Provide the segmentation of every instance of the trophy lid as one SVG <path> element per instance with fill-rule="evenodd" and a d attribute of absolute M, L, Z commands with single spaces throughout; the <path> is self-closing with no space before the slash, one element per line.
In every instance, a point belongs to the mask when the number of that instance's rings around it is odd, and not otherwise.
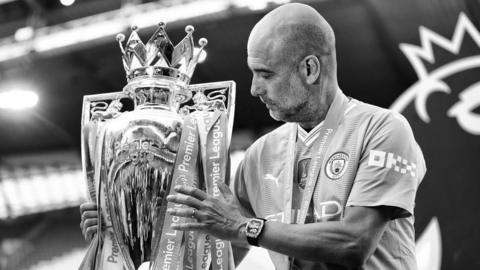
<path fill-rule="evenodd" d="M 135 25 L 131 27 L 132 31 L 124 47 L 123 42 L 126 37 L 122 34 L 118 34 L 116 38 L 120 46 L 123 65 L 126 72 L 128 84 L 146 79 L 147 81 L 158 80 L 165 80 L 182 85 L 188 85 L 192 75 L 199 60 L 200 55 L 203 49 L 207 44 L 207 39 L 203 38 L 199 39 L 199 49 L 195 54 L 193 36 L 194 28 L 190 25 L 186 26 L 185 30 L 187 35 L 174 47 L 165 30 L 165 23 L 161 22 L 151 38 L 144 44 L 137 33 L 138 29 Z"/>

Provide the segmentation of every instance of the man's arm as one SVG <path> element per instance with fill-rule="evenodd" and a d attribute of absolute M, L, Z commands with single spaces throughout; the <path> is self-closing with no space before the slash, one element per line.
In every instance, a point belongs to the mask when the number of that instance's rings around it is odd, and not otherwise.
<path fill-rule="evenodd" d="M 344 265 L 357 266 L 363 265 L 373 252 L 378 244 L 381 237 L 392 214 L 393 208 L 389 207 L 346 207 L 343 221 L 338 221 L 304 224 L 288 224 L 277 222 L 266 222 L 264 230 L 259 239 L 259 245 L 265 248 L 284 254 L 301 259 L 315 261 L 331 262 Z"/>
<path fill-rule="evenodd" d="M 346 265 L 358 266 L 363 264 L 374 251 L 388 222 L 393 215 L 394 207 L 347 207 L 342 221 L 306 224 L 286 224 L 275 222 L 267 222 L 259 241 L 260 246 L 287 255 L 308 260 L 330 262 Z M 245 225 L 248 218 L 242 216 L 238 208 L 233 202 L 233 195 L 226 185 L 219 185 L 226 200 L 219 200 L 196 188 L 180 186 L 174 187 L 178 194 L 168 196 L 167 199 L 171 202 L 185 205 L 190 207 L 168 209 L 169 213 L 176 216 L 191 217 L 193 212 L 196 222 L 177 224 L 172 224 L 172 228 L 178 230 L 195 230 L 211 234 L 223 239 L 242 244 L 246 244 Z"/>

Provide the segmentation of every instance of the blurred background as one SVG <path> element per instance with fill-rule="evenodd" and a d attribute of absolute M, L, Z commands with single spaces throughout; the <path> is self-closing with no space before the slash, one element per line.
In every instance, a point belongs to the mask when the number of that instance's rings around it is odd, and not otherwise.
<path fill-rule="evenodd" d="M 83 95 L 120 91 L 126 83 L 118 45 L 114 38 L 117 33 L 129 34 L 131 25 L 140 26 L 139 34 L 146 42 L 159 21 L 167 22 L 168 33 L 175 45 L 184 37 L 187 23 L 195 26 L 194 38 L 208 37 L 205 61 L 197 67 L 191 83 L 233 80 L 237 83 L 237 98 L 232 149 L 233 166 L 242 158 L 242 152 L 258 137 L 281 124 L 271 119 L 264 105 L 249 94 L 251 75 L 246 64 L 246 43 L 251 28 L 265 13 L 288 0 L 158 0 L 0 0 L 0 269 L 12 270 L 49 269 L 76 269 L 84 255 L 87 244 L 83 239 L 79 227 L 80 218 L 78 205 L 86 199 L 86 187 L 81 173 L 80 150 L 80 120 Z M 420 270 L 455 269 L 480 269 L 477 244 L 480 240 L 480 166 L 480 0 L 323 0 L 318 1 L 301 1 L 314 7 L 331 23 L 337 39 L 338 75 L 341 89 L 348 95 L 357 99 L 401 112 L 408 118 L 425 155 L 428 171 L 417 195 L 416 222 L 418 264 Z M 242 269 L 268 269 L 272 267 L 263 250 L 255 250 L 242 265 Z"/>

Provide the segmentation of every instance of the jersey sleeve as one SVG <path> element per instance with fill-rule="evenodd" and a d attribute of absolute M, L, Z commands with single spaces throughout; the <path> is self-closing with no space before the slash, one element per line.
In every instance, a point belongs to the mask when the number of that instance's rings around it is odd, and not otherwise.
<path fill-rule="evenodd" d="M 241 213 L 245 216 L 250 217 L 254 217 L 255 215 L 249 200 L 245 179 L 245 173 L 244 169 L 245 165 L 245 160 L 242 160 L 238 166 L 233 180 L 231 184 L 232 193 L 233 193 L 235 201 L 239 206 Z"/>
<path fill-rule="evenodd" d="M 364 206 L 368 207 L 381 206 L 391 206 L 397 208 L 392 219 L 413 215 L 414 204 L 417 188 L 426 171 L 425 164 L 422 153 L 414 138 L 413 133 L 406 119 L 398 113 L 389 111 L 383 115 L 373 118 L 371 126 L 365 134 L 363 148 L 350 195 L 347 201 L 347 206 Z"/>

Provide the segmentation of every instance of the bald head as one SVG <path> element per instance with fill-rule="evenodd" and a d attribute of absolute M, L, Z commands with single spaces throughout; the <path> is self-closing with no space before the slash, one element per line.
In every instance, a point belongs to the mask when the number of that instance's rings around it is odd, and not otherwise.
<path fill-rule="evenodd" d="M 291 3 L 279 7 L 273 10 L 262 18 L 255 26 L 250 35 L 248 43 L 248 50 L 249 54 L 262 53 L 275 53 L 292 60 L 297 61 L 307 55 L 312 54 L 318 57 L 335 54 L 335 39 L 333 31 L 328 23 L 316 10 L 309 6 L 297 3 Z"/>
<path fill-rule="evenodd" d="M 252 83 L 251 92 L 253 96 L 257 96 L 266 104 L 273 119 L 289 122 L 296 122 L 305 128 L 312 128 L 323 120 L 338 88 L 336 73 L 335 44 L 334 32 L 324 18 L 314 9 L 306 5 L 297 3 L 283 5 L 266 14 L 255 26 L 250 35 L 248 43 L 248 57 L 247 61 L 252 74 Z"/>

